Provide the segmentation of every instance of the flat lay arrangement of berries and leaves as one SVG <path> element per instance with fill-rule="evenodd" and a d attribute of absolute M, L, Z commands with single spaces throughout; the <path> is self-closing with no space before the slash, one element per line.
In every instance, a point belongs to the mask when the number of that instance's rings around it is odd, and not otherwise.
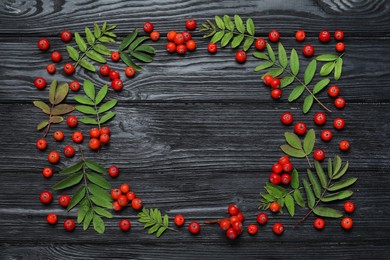
<path fill-rule="evenodd" d="M 282 235 L 286 228 L 278 218 L 278 214 L 287 214 L 298 219 L 291 231 L 313 214 L 316 218 L 313 223 L 315 229 L 322 230 L 328 225 L 341 225 L 341 229 L 350 230 L 353 224 L 352 217 L 355 207 L 352 201 L 353 185 L 358 179 L 348 175 L 349 162 L 339 155 L 328 159 L 321 143 L 332 141 L 333 135 L 341 135 L 346 121 L 337 115 L 338 110 L 344 109 L 346 102 L 339 94 L 343 91 L 340 86 L 345 50 L 343 31 L 330 32 L 326 30 L 310 34 L 311 39 L 322 42 L 329 52 L 317 55 L 313 45 L 306 43 L 306 32 L 300 29 L 295 32 L 296 48 L 286 48 L 283 44 L 283 36 L 276 30 L 265 32 L 256 30 L 252 18 L 243 19 L 240 15 L 216 16 L 200 25 L 193 19 L 186 20 L 182 27 L 163 33 L 166 38 L 166 51 L 172 55 L 176 54 L 185 58 L 186 52 L 207 52 L 211 55 L 229 48 L 236 50 L 235 59 L 238 64 L 246 63 L 247 55 L 252 55 L 256 60 L 253 73 L 259 74 L 259 92 L 269 89 L 272 99 L 286 99 L 290 102 L 299 102 L 304 115 L 312 109 L 317 110 L 313 118 L 316 128 L 308 129 L 304 121 L 295 122 L 293 113 L 289 110 L 280 115 L 281 124 L 292 127 L 280 139 L 280 158 L 270 163 L 270 172 L 265 173 L 269 180 L 259 187 L 259 204 L 252 207 L 259 209 L 258 215 L 247 218 L 256 220 L 246 224 L 244 213 L 236 204 L 227 205 L 227 212 L 221 214 L 221 218 L 200 223 L 182 214 L 168 216 L 163 209 L 147 207 L 126 181 L 118 187 L 111 187 L 110 178 L 122 178 L 119 167 L 94 160 L 93 154 L 102 153 L 109 148 L 111 133 L 108 122 L 115 119 L 118 100 L 112 97 L 121 95 L 121 89 L 126 88 L 126 83 L 142 71 L 142 67 L 153 61 L 157 51 L 152 42 L 161 40 L 161 35 L 153 23 L 145 22 L 142 29 L 135 28 L 125 37 L 118 37 L 115 33 L 116 26 L 107 23 L 90 25 L 82 32 L 62 31 L 58 40 L 66 44 L 66 54 L 51 49 L 49 40 L 43 38 L 38 40 L 38 47 L 43 53 L 52 51 L 46 69 L 50 75 L 37 77 L 33 83 L 42 93 L 42 100 L 34 100 L 32 104 L 42 112 L 42 120 L 36 127 L 44 135 L 36 141 L 36 146 L 47 159 L 49 165 L 42 170 L 42 175 L 50 181 L 51 189 L 42 191 L 40 201 L 48 206 L 56 201 L 68 212 L 78 212 L 65 219 L 61 219 L 54 213 L 49 213 L 45 219 L 51 226 L 61 222 L 65 231 L 72 231 L 77 227 L 86 230 L 91 227 L 99 233 L 105 233 L 105 219 L 112 218 L 115 212 L 130 210 L 149 233 L 159 237 L 170 231 L 181 232 L 185 227 L 192 234 L 199 234 L 205 225 L 217 224 L 229 240 L 238 239 L 246 228 L 248 235 L 255 236 L 261 228 L 267 228 L 268 218 L 273 219 L 272 231 L 277 235 Z M 87 79 L 79 83 L 77 75 L 82 69 L 98 74 L 102 82 L 94 83 Z M 344 137 L 342 141 L 334 146 L 344 157 L 350 148 L 349 140 Z M 326 92 L 334 101 L 334 107 L 326 106 L 318 96 L 319 92 Z M 69 160 L 68 167 L 56 173 L 50 166 L 64 159 Z M 52 124 L 62 124 L 63 128 L 75 129 L 69 138 L 62 130 L 50 131 Z M 119 229 L 125 232 L 131 229 L 131 221 L 125 218 L 118 222 Z M 61 66 L 68 81 L 59 83 L 54 77 Z M 196 50 L 199 39 L 209 41 L 207 50 Z M 298 169 L 293 166 L 294 160 L 303 160 L 307 165 L 307 169 Z M 329 118 L 333 118 L 333 129 L 320 129 Z M 127 65 L 126 69 L 121 71 L 114 69 L 119 61 Z M 299 207 L 306 211 L 305 215 L 297 216 L 295 211 Z M 55 175 L 56 183 L 50 180 Z M 48 95 L 45 89 L 49 85 Z M 59 146 L 64 147 L 60 152 Z"/>

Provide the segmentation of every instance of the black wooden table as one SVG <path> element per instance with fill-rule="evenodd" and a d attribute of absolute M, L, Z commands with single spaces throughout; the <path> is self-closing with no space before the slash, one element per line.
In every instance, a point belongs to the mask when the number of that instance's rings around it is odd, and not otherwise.
<path fill-rule="evenodd" d="M 0 152 L 0 255 L 2 259 L 60 259 L 135 258 L 140 259 L 235 258 L 356 259 L 388 259 L 390 239 L 389 151 L 390 81 L 390 2 L 382 0 L 348 1 L 329 0 L 275 1 L 115 1 L 37 1 L 1 0 L 0 5 L 0 126 L 2 130 Z M 350 175 L 360 178 L 353 188 L 356 211 L 353 215 L 354 227 L 349 233 L 342 230 L 338 220 L 330 220 L 322 232 L 313 229 L 313 215 L 296 230 L 291 227 L 306 213 L 300 210 L 293 219 L 286 214 L 272 216 L 269 224 L 253 237 L 245 235 L 231 243 L 216 226 L 202 226 L 201 234 L 193 236 L 186 231 L 168 232 L 158 239 L 148 234 L 136 220 L 136 213 L 128 209 L 107 220 L 107 232 L 101 236 L 91 229 L 85 232 L 79 227 L 72 233 L 64 231 L 60 222 L 55 228 L 45 222 L 46 214 L 54 210 L 62 220 L 67 216 L 75 216 L 75 212 L 67 213 L 57 205 L 43 206 L 37 196 L 59 179 L 58 175 L 47 181 L 39 172 L 47 165 L 46 152 L 38 152 L 34 142 L 42 135 L 34 130 L 42 116 L 32 105 L 32 100 L 45 98 L 48 90 L 38 92 L 33 85 L 34 78 L 41 75 L 51 81 L 54 77 L 47 74 L 45 67 L 49 62 L 49 52 L 43 54 L 35 47 L 39 38 L 48 37 L 52 44 L 51 50 L 58 50 L 65 54 L 65 45 L 57 37 L 62 30 L 83 31 L 84 27 L 107 21 L 118 25 L 117 33 L 121 38 L 136 27 L 140 29 L 145 21 L 152 21 L 163 36 L 154 46 L 158 50 L 154 61 L 133 79 L 125 79 L 125 89 L 119 93 L 110 92 L 110 97 L 118 98 L 117 117 L 108 124 L 113 132 L 111 144 L 95 157 L 104 165 L 117 164 L 121 169 L 121 176 L 113 181 L 114 186 L 127 181 L 149 207 L 157 207 L 172 216 L 181 212 L 190 220 L 202 221 L 223 216 L 229 203 L 237 203 L 245 213 L 247 224 L 255 221 L 259 197 L 272 165 L 282 154 L 278 146 L 284 143 L 283 133 L 292 129 L 281 125 L 279 118 L 284 111 L 292 111 L 297 120 L 303 120 L 316 129 L 311 116 L 321 109 L 316 104 L 307 116 L 300 111 L 302 102 L 288 103 L 285 94 L 281 101 L 274 102 L 259 78 L 260 74 L 252 71 L 258 62 L 250 55 L 244 65 L 236 64 L 232 48 L 221 49 L 213 57 L 206 52 L 208 41 L 201 39 L 201 33 L 194 33 L 199 49 L 182 57 L 165 52 L 165 34 L 170 30 L 184 30 L 184 21 L 191 16 L 201 23 L 215 15 L 238 14 L 245 18 L 252 17 L 258 34 L 265 37 L 271 29 L 279 30 L 286 48 L 304 46 L 295 41 L 294 34 L 297 29 L 304 29 L 308 35 L 306 42 L 314 45 L 319 52 L 333 52 L 333 42 L 326 45 L 319 43 L 317 36 L 320 30 L 344 29 L 346 49 L 342 79 L 337 83 L 347 101 L 346 108 L 334 113 L 346 119 L 347 125 L 330 143 L 318 142 L 331 158 L 338 153 L 337 143 L 344 138 L 351 140 L 352 150 L 341 155 L 350 162 Z M 79 81 L 88 79 L 99 85 L 106 81 L 96 74 L 78 70 L 76 76 Z M 116 225 L 123 216 L 132 220 L 132 231 L 123 234 Z M 281 236 L 274 236 L 270 227 L 277 219 L 286 225 L 286 232 Z M 293 159 L 294 166 L 303 171 L 307 162 Z M 53 169 L 58 170 L 70 165 L 71 160 L 63 160 Z M 62 71 L 54 75 L 60 81 L 69 81 Z M 318 95 L 329 105 L 332 101 L 325 92 Z M 72 131 L 62 124 L 52 129 L 63 129 L 68 136 Z M 125 65 L 117 65 L 123 72 Z"/>

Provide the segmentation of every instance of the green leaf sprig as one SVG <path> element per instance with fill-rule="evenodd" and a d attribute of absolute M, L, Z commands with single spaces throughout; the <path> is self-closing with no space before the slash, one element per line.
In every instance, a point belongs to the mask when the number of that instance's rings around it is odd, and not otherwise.
<path fill-rule="evenodd" d="M 95 73 L 96 69 L 93 65 L 87 58 L 88 58 L 99 63 L 106 63 L 106 59 L 102 55 L 110 56 L 111 52 L 103 43 L 114 43 L 117 36 L 112 32 L 116 27 L 116 25 L 108 25 L 105 21 L 101 28 L 98 24 L 94 24 L 93 32 L 87 27 L 85 27 L 85 36 L 86 40 L 77 32 L 74 33 L 74 37 L 79 51 L 74 48 L 73 46 L 69 45 L 66 47 L 70 58 L 75 62 L 75 68 L 79 65 L 84 68 Z"/>
<path fill-rule="evenodd" d="M 334 78 L 335 80 L 339 80 L 341 76 L 342 72 L 343 61 L 342 58 L 344 54 L 343 52 L 340 56 L 335 54 L 326 54 L 320 55 L 316 57 L 316 60 L 322 62 L 327 62 L 321 67 L 320 71 L 320 75 L 323 76 L 328 76 L 333 70 L 334 72 Z"/>
<path fill-rule="evenodd" d="M 82 96 L 80 95 L 74 96 L 74 100 L 81 105 L 74 106 L 76 110 L 87 115 L 93 115 L 97 118 L 86 117 L 80 118 L 79 121 L 85 124 L 90 124 L 97 125 L 99 129 L 101 125 L 112 119 L 116 114 L 115 112 L 109 111 L 115 107 L 117 103 L 117 99 L 112 99 L 102 104 L 101 103 L 105 98 L 107 94 L 109 86 L 105 85 L 97 92 L 92 82 L 88 80 L 84 80 L 83 89 L 86 96 Z"/>
<path fill-rule="evenodd" d="M 145 41 L 151 38 L 150 37 L 144 36 L 139 36 L 137 28 L 135 30 L 124 38 L 120 44 L 118 50 L 120 53 L 121 60 L 128 66 L 132 66 L 137 72 L 143 68 L 133 62 L 133 58 L 146 63 L 149 63 L 153 61 L 153 57 L 156 53 L 155 47 L 148 45 L 142 43 Z M 125 51 L 128 50 L 128 52 Z"/>
<path fill-rule="evenodd" d="M 288 155 L 297 158 L 306 158 L 310 168 L 311 167 L 312 167 L 309 159 L 309 155 L 312 153 L 315 143 L 316 138 L 314 129 L 310 129 L 305 136 L 303 143 L 302 143 L 300 139 L 295 133 L 289 132 L 285 132 L 285 139 L 287 143 L 288 144 L 282 145 L 280 146 L 281 150 Z"/>
<path fill-rule="evenodd" d="M 57 124 L 63 121 L 65 119 L 60 115 L 64 115 L 71 112 L 75 109 L 73 106 L 66 104 L 62 103 L 65 99 L 69 91 L 69 87 L 67 83 L 62 83 L 58 84 L 54 79 L 50 86 L 49 94 L 49 98 L 50 106 L 44 102 L 39 100 L 37 101 L 33 101 L 34 106 L 42 110 L 43 113 L 49 115 L 49 119 L 40 122 L 37 126 L 37 130 L 41 130 L 47 127 L 47 128 L 44 134 L 45 138 L 49 132 L 51 124 Z"/>
<path fill-rule="evenodd" d="M 216 43 L 220 41 L 221 47 L 226 47 L 231 41 L 231 47 L 236 48 L 240 46 L 244 41 L 243 48 L 246 52 L 253 45 L 255 38 L 255 28 L 253 20 L 250 18 L 247 19 L 245 25 L 242 19 L 239 15 L 234 15 L 233 20 L 227 15 L 224 15 L 222 19 L 220 16 L 215 16 L 214 22 L 207 20 L 207 22 L 201 25 L 199 31 L 207 33 L 202 37 L 207 38 L 211 37 L 210 43 Z"/>
<path fill-rule="evenodd" d="M 160 210 L 156 208 L 154 209 L 150 209 L 144 208 L 143 207 L 142 212 L 138 213 L 138 220 L 140 223 L 144 223 L 144 229 L 149 228 L 148 233 L 149 234 L 151 234 L 156 233 L 156 237 L 160 237 L 167 229 L 174 231 L 178 231 L 174 229 L 169 227 L 169 218 L 167 214 L 166 213 L 163 217 Z"/>
<path fill-rule="evenodd" d="M 78 205 L 78 212 L 77 223 L 83 223 L 83 229 L 87 230 L 92 222 L 95 231 L 101 234 L 105 232 L 105 225 L 102 217 L 112 218 L 112 214 L 105 209 L 112 209 L 112 198 L 107 190 L 111 190 L 111 185 L 102 175 L 108 172 L 104 167 L 91 160 L 86 160 L 82 150 L 80 149 L 82 156 L 82 160 L 79 162 L 61 171 L 60 174 L 67 175 L 67 177 L 58 182 L 53 186 L 53 190 L 61 190 L 75 186 L 79 184 L 81 185 L 72 197 L 67 209 L 69 211 Z"/>

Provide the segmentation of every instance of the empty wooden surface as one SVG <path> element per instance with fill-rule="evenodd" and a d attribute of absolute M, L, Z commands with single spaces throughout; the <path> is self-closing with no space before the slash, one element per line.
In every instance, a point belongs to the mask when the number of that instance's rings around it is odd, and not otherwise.
<path fill-rule="evenodd" d="M 172 259 L 280 259 L 357 259 L 389 259 L 390 229 L 389 161 L 390 73 L 390 3 L 384 0 L 362 1 L 315 0 L 291 1 L 278 0 L 252 1 L 124 1 L 116 0 L 94 1 L 27 1 L 1 0 L 0 6 L 0 126 L 2 130 L 0 152 L 0 259 L 95 259 L 99 258 Z M 60 81 L 71 81 L 61 71 L 50 77 L 45 70 L 51 52 L 42 53 L 35 47 L 39 37 L 48 37 L 52 45 L 51 49 L 65 53 L 65 45 L 57 37 L 62 30 L 81 31 L 87 26 L 105 21 L 118 25 L 117 34 L 122 37 L 146 21 L 152 21 L 163 36 L 170 30 L 184 30 L 184 21 L 191 16 L 200 23 L 222 14 L 239 14 L 244 18 L 253 17 L 257 34 L 265 37 L 270 29 L 280 30 L 285 48 L 302 47 L 293 37 L 296 29 L 304 29 L 309 36 L 306 42 L 314 45 L 318 54 L 332 52 L 334 42 L 323 45 L 317 39 L 318 31 L 342 29 L 345 33 L 346 54 L 342 79 L 337 83 L 347 101 L 345 109 L 331 113 L 325 128 L 331 128 L 332 119 L 341 116 L 347 121 L 346 129 L 337 133 L 330 144 L 318 140 L 318 144 L 332 157 L 339 153 L 337 145 L 341 139 L 351 140 L 352 150 L 340 155 L 350 162 L 349 176 L 359 177 L 353 197 L 357 210 L 353 215 L 354 227 L 349 233 L 341 230 L 338 220 L 330 220 L 325 230 L 318 232 L 312 227 L 313 215 L 297 229 L 291 228 L 306 213 L 300 209 L 294 219 L 286 215 L 271 216 L 270 222 L 254 238 L 246 235 L 231 243 L 216 226 L 202 226 L 201 234 L 192 237 L 185 229 L 178 233 L 168 232 L 158 239 L 148 234 L 136 220 L 136 213 L 131 210 L 123 211 L 107 222 L 107 232 L 101 236 L 91 229 L 85 232 L 79 227 L 72 233 L 65 232 L 60 223 L 55 227 L 48 226 L 44 220 L 48 212 L 55 211 L 62 220 L 67 216 L 75 217 L 75 212 L 67 213 L 57 205 L 44 206 L 38 200 L 39 193 L 60 179 L 58 175 L 47 181 L 39 172 L 47 165 L 46 152 L 37 152 L 34 143 L 41 134 L 35 131 L 35 125 L 44 118 L 32 105 L 32 100 L 46 98 L 47 90 L 37 91 L 33 85 L 34 78 L 40 75 L 51 81 L 54 77 Z M 307 116 L 300 111 L 302 101 L 290 104 L 286 100 L 287 90 L 282 101 L 272 101 L 268 92 L 253 69 L 259 62 L 252 57 L 242 66 L 234 61 L 234 50 L 225 47 L 212 56 L 207 53 L 207 40 L 203 40 L 200 33 L 194 33 L 198 46 L 197 50 L 182 57 L 165 52 L 166 37 L 153 44 L 157 50 L 155 60 L 133 79 L 125 79 L 125 89 L 119 93 L 110 92 L 109 96 L 118 99 L 117 116 L 109 125 L 113 132 L 111 144 L 98 154 L 86 153 L 107 166 L 114 163 L 121 168 L 121 175 L 113 184 L 129 182 L 148 207 L 157 207 L 172 216 L 181 212 L 190 220 L 202 221 L 224 216 L 228 203 L 238 203 L 247 217 L 245 224 L 254 223 L 257 212 L 258 195 L 267 179 L 271 166 L 282 154 L 277 147 L 284 143 L 283 133 L 293 128 L 280 125 L 279 118 L 284 111 L 291 111 L 297 120 L 303 120 L 319 134 L 321 128 L 314 125 L 312 117 L 320 108 L 316 104 Z M 109 82 L 99 75 L 79 70 L 75 76 L 78 81 L 89 79 L 100 86 Z M 288 230 L 280 237 L 273 235 L 271 228 L 274 221 L 282 221 Z M 132 230 L 127 233 L 121 232 L 117 226 L 122 216 L 132 220 Z M 307 163 L 302 160 L 293 160 L 294 165 L 303 172 Z M 71 164 L 73 160 L 63 160 L 53 169 L 58 170 Z M 318 96 L 330 107 L 332 101 L 324 92 Z M 62 124 L 52 129 L 63 129 L 68 136 L 72 131 Z M 58 147 L 50 137 L 49 146 Z M 124 64 L 114 65 L 123 71 Z M 84 132 L 88 127 L 78 126 Z M 302 65 L 309 60 L 302 58 Z M 60 148 L 69 143 L 69 138 Z"/>

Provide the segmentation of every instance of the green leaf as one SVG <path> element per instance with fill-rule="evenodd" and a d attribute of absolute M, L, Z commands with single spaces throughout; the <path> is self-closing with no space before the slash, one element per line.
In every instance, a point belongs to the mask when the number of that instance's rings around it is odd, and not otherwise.
<path fill-rule="evenodd" d="M 159 224 L 155 224 L 154 226 L 149 229 L 148 234 L 152 234 L 156 232 L 160 227 L 160 225 Z"/>
<path fill-rule="evenodd" d="M 335 67 L 335 62 L 327 62 L 329 63 L 325 63 L 321 68 L 320 71 L 320 75 L 322 76 L 326 76 L 330 74 L 333 70 Z"/>
<path fill-rule="evenodd" d="M 102 26 L 101 32 L 102 31 L 103 32 L 107 31 L 107 22 L 104 22 Z"/>
<path fill-rule="evenodd" d="M 341 168 L 342 162 L 340 157 L 338 156 L 336 156 L 333 161 L 333 168 L 332 179 L 333 177 Z"/>
<path fill-rule="evenodd" d="M 49 122 L 47 121 L 49 120 L 46 120 L 42 121 L 37 125 L 37 129 L 38 131 L 41 130 L 47 126 Z"/>
<path fill-rule="evenodd" d="M 318 215 L 317 216 L 333 218 L 339 218 L 343 216 L 343 214 L 339 211 L 331 208 L 325 207 L 321 207 L 319 206 L 314 209 L 313 210 L 314 214 Z"/>
<path fill-rule="evenodd" d="M 100 42 L 105 43 L 115 43 L 115 40 L 110 37 L 105 36 L 101 36 L 99 39 Z"/>
<path fill-rule="evenodd" d="M 89 45 L 93 46 L 95 42 L 95 37 L 88 27 L 85 27 L 86 38 Z"/>
<path fill-rule="evenodd" d="M 85 160 L 85 163 L 88 168 L 98 173 L 104 174 L 107 173 L 107 170 L 103 167 L 95 162 L 90 160 Z"/>
<path fill-rule="evenodd" d="M 105 32 L 104 34 L 110 37 L 115 38 L 118 36 L 114 33 L 110 32 Z"/>
<path fill-rule="evenodd" d="M 68 174 L 75 173 L 81 170 L 83 166 L 83 162 L 82 161 L 78 163 L 76 163 L 76 164 L 64 169 L 59 172 L 61 174 Z"/>
<path fill-rule="evenodd" d="M 293 189 L 298 189 L 299 187 L 299 175 L 298 171 L 294 168 L 291 175 L 291 180 L 290 184 Z"/>
<path fill-rule="evenodd" d="M 295 189 L 293 195 L 294 198 L 296 203 L 301 207 L 304 208 L 305 206 L 305 202 L 299 189 Z"/>
<path fill-rule="evenodd" d="M 109 202 L 112 202 L 112 200 L 111 196 L 107 191 L 100 187 L 96 185 L 91 183 L 92 184 L 88 184 L 88 189 L 91 193 L 97 197 L 101 198 Z"/>
<path fill-rule="evenodd" d="M 89 205 L 88 204 L 86 205 L 80 206 L 78 210 L 78 212 L 77 223 L 81 223 L 84 219 L 89 209 Z"/>
<path fill-rule="evenodd" d="M 346 180 L 336 182 L 330 185 L 328 189 L 330 191 L 337 191 L 350 186 L 356 182 L 357 180 L 357 178 L 347 178 L 349 179 L 344 179 Z"/>
<path fill-rule="evenodd" d="M 304 82 L 306 85 L 311 84 L 309 83 L 313 80 L 316 70 L 317 64 L 316 60 L 312 60 L 308 65 L 305 71 L 304 76 Z"/>
<path fill-rule="evenodd" d="M 142 52 L 154 55 L 156 54 L 156 51 L 154 47 L 147 45 L 141 45 L 135 49 L 135 51 Z"/>
<path fill-rule="evenodd" d="M 143 42 L 148 39 L 150 39 L 149 37 L 143 36 L 141 37 L 139 37 L 132 42 L 129 47 L 129 51 L 133 51 L 134 50 Z"/>
<path fill-rule="evenodd" d="M 279 41 L 278 48 L 278 56 L 280 65 L 284 68 L 286 68 L 288 64 L 288 60 L 286 52 L 284 46 Z"/>
<path fill-rule="evenodd" d="M 265 75 L 268 74 L 272 76 L 272 77 L 276 77 L 283 73 L 284 71 L 284 69 L 282 68 L 276 68 L 272 69 L 265 74 Z"/>
<path fill-rule="evenodd" d="M 260 71 L 266 69 L 273 66 L 274 63 L 269 61 L 267 61 L 265 62 L 260 65 L 256 67 L 255 67 L 254 71 L 257 71 L 255 72 Z"/>
<path fill-rule="evenodd" d="M 52 115 L 63 115 L 71 112 L 74 111 L 75 107 L 72 106 L 67 104 L 61 104 L 54 106 L 52 109 Z"/>
<path fill-rule="evenodd" d="M 250 35 L 254 36 L 255 32 L 255 28 L 253 20 L 250 18 L 248 18 L 246 22 L 246 25 L 247 31 Z M 252 39 L 253 41 L 253 38 Z"/>
<path fill-rule="evenodd" d="M 240 34 L 241 35 L 238 35 L 234 37 L 232 42 L 231 45 L 232 48 L 237 48 L 241 43 L 244 39 L 244 35 Z"/>
<path fill-rule="evenodd" d="M 321 61 L 335 61 L 338 57 L 338 55 L 332 54 L 322 54 L 324 55 L 320 55 L 316 57 L 316 60 Z"/>
<path fill-rule="evenodd" d="M 268 54 L 267 56 L 265 53 L 257 51 L 256 50 L 253 54 L 253 56 L 259 59 L 269 60 Z"/>
<path fill-rule="evenodd" d="M 271 45 L 267 43 L 266 46 L 268 54 L 271 60 L 271 61 L 275 62 L 276 60 L 274 52 Z"/>
<path fill-rule="evenodd" d="M 98 109 L 98 113 L 103 113 L 111 109 L 116 106 L 117 102 L 117 100 L 116 99 L 112 99 L 105 103 Z"/>
<path fill-rule="evenodd" d="M 91 59 L 97 62 L 102 63 L 106 63 L 106 59 L 97 52 L 93 50 L 88 50 L 90 51 L 86 52 L 86 56 Z"/>
<path fill-rule="evenodd" d="M 52 123 L 56 124 L 62 122 L 64 120 L 63 117 L 59 116 L 52 116 L 50 119 L 50 123 Z"/>
<path fill-rule="evenodd" d="M 70 202 L 67 208 L 68 212 L 69 211 L 73 208 L 84 198 L 86 194 L 86 190 L 84 186 L 83 186 L 79 188 L 72 197 Z"/>
<path fill-rule="evenodd" d="M 245 32 L 245 27 L 241 18 L 239 15 L 234 15 L 234 21 L 237 29 L 240 33 L 244 34 Z"/>
<path fill-rule="evenodd" d="M 295 78 L 294 76 L 286 76 L 281 79 L 280 80 L 281 84 L 280 82 L 280 88 L 284 88 L 290 85 L 294 82 Z"/>
<path fill-rule="evenodd" d="M 95 72 L 96 70 L 96 69 L 90 62 L 83 58 L 84 59 L 81 59 L 79 63 L 80 65 L 81 66 L 86 69 L 92 72 Z"/>
<path fill-rule="evenodd" d="M 111 213 L 104 209 L 100 207 L 96 207 L 95 205 L 94 209 L 95 213 L 96 213 L 107 218 L 111 218 L 114 216 Z"/>
<path fill-rule="evenodd" d="M 329 78 L 324 78 L 326 79 L 323 79 L 316 84 L 313 89 L 313 94 L 317 94 L 318 93 L 322 90 L 329 84 L 330 80 Z"/>
<path fill-rule="evenodd" d="M 222 21 L 221 17 L 217 16 L 215 16 L 215 20 L 216 24 L 219 29 L 224 30 L 225 28 L 225 26 L 223 20 Z"/>
<path fill-rule="evenodd" d="M 83 96 L 77 95 L 78 96 L 74 96 L 74 100 L 81 104 L 87 105 L 94 106 L 95 104 L 92 100 L 88 98 Z"/>
<path fill-rule="evenodd" d="M 320 200 L 323 202 L 329 202 L 338 200 L 342 200 L 348 198 L 353 195 L 353 192 L 350 190 L 346 190 L 342 191 L 325 196 Z"/>
<path fill-rule="evenodd" d="M 269 194 L 260 194 L 265 200 L 269 202 L 273 202 L 276 201 L 276 198 L 273 196 Z"/>
<path fill-rule="evenodd" d="M 306 114 L 311 108 L 313 104 L 314 99 L 312 95 L 308 95 L 304 100 L 303 107 L 303 113 L 305 113 Z"/>
<path fill-rule="evenodd" d="M 115 112 L 109 112 L 107 113 L 101 117 L 100 122 L 100 124 L 103 124 L 112 119 L 116 114 Z"/>
<path fill-rule="evenodd" d="M 349 165 L 348 160 L 341 168 L 338 172 L 333 175 L 332 179 L 336 180 L 337 179 L 341 178 L 346 172 L 348 169 Z"/>
<path fill-rule="evenodd" d="M 53 80 L 50 86 L 49 93 L 49 101 L 53 106 L 55 103 L 55 97 L 57 85 L 58 85 L 56 80 Z"/>
<path fill-rule="evenodd" d="M 41 109 L 43 113 L 44 112 L 46 114 L 50 115 L 50 107 L 45 103 L 41 101 L 33 101 L 34 106 L 36 106 L 36 107 Z"/>
<path fill-rule="evenodd" d="M 333 174 L 332 167 L 332 162 L 331 158 L 328 158 L 328 177 L 331 178 L 332 178 Z"/>
<path fill-rule="evenodd" d="M 87 230 L 90 225 L 91 222 L 94 216 L 94 213 L 91 208 L 87 213 L 84 219 L 83 229 L 86 230 Z"/>
<path fill-rule="evenodd" d="M 301 150 L 302 150 L 302 144 L 300 139 L 295 133 L 289 132 L 285 132 L 285 138 L 287 143 L 294 148 Z"/>
<path fill-rule="evenodd" d="M 84 91 L 87 96 L 93 101 L 95 100 L 95 88 L 93 84 L 90 80 L 85 80 L 83 86 Z"/>
<path fill-rule="evenodd" d="M 343 61 L 342 58 L 339 57 L 336 62 L 334 72 L 334 78 L 335 80 L 339 80 L 341 76 L 342 72 Z"/>
<path fill-rule="evenodd" d="M 101 217 L 95 214 L 93 217 L 93 226 L 96 231 L 100 234 L 103 234 L 105 230 L 105 226 L 104 222 Z"/>
<path fill-rule="evenodd" d="M 96 119 L 92 118 L 84 117 L 86 118 L 79 118 L 78 121 L 82 123 L 87 124 L 98 125 L 98 121 L 97 123 Z"/>
<path fill-rule="evenodd" d="M 87 48 L 87 46 L 84 40 L 79 34 L 80 33 L 76 32 L 74 33 L 76 44 L 77 42 L 78 47 L 82 52 L 86 52 Z"/>
<path fill-rule="evenodd" d="M 245 52 L 249 50 L 249 49 L 252 45 L 254 41 L 254 38 L 250 37 L 247 37 L 244 43 L 243 48 L 243 49 Z"/>
<path fill-rule="evenodd" d="M 303 145 L 303 149 L 306 154 L 309 155 L 312 151 L 314 147 L 316 136 L 315 138 L 315 133 L 314 129 L 310 129 L 307 133 L 304 139 Z"/>
<path fill-rule="evenodd" d="M 143 62 L 149 63 L 153 61 L 153 57 L 148 54 L 142 52 L 132 51 L 129 53 L 135 58 Z"/>
<path fill-rule="evenodd" d="M 93 46 L 93 48 L 97 53 L 101 53 L 100 54 L 109 56 L 111 53 L 109 49 L 105 46 L 101 44 L 97 44 Z"/>
<path fill-rule="evenodd" d="M 69 56 L 72 60 L 77 62 L 79 58 L 79 54 L 77 50 L 73 47 L 69 45 L 67 45 L 66 48 Z"/>
<path fill-rule="evenodd" d="M 226 33 L 223 37 L 221 41 L 221 47 L 225 47 L 230 41 L 233 37 L 233 33 L 231 32 L 227 32 L 229 33 Z"/>
<path fill-rule="evenodd" d="M 75 106 L 75 109 L 80 112 L 86 114 L 95 115 L 97 114 L 95 109 L 89 106 L 82 105 L 79 105 Z"/>
<path fill-rule="evenodd" d="M 138 33 L 138 29 L 134 29 L 134 31 L 125 37 L 120 44 L 118 48 L 118 49 L 120 52 L 124 50 L 129 47 L 129 46 L 134 40 L 137 37 Z"/>
<path fill-rule="evenodd" d="M 93 195 L 94 196 L 90 196 L 90 200 L 95 204 L 97 205 L 105 208 L 110 209 L 112 208 L 112 203 L 106 200 L 101 198 L 102 197 L 98 197 Z"/>
<path fill-rule="evenodd" d="M 314 163 L 317 175 L 320 181 L 322 188 L 326 188 L 328 184 L 327 178 L 321 165 L 319 161 L 315 160 Z"/>
<path fill-rule="evenodd" d="M 297 99 L 301 96 L 305 89 L 306 88 L 302 85 L 298 85 L 300 86 L 295 87 L 290 94 L 288 98 L 288 101 L 291 102 L 295 101 Z"/>
<path fill-rule="evenodd" d="M 68 93 L 69 89 L 69 87 L 67 83 L 60 83 L 59 85 L 58 83 L 56 90 L 55 89 L 54 105 L 56 105 L 62 102 L 66 97 Z"/>
<path fill-rule="evenodd" d="M 104 85 L 99 91 L 96 96 L 95 101 L 95 105 L 99 105 L 104 98 L 106 97 L 108 90 L 108 86 L 106 85 Z"/>
<path fill-rule="evenodd" d="M 275 185 L 271 183 L 266 183 L 265 188 L 270 194 L 276 198 L 279 198 L 283 196 L 288 193 L 286 189 L 278 185 Z"/>
<path fill-rule="evenodd" d="M 165 227 L 160 227 L 157 232 L 156 235 L 157 239 L 158 238 L 168 229 Z"/>
<path fill-rule="evenodd" d="M 101 35 L 101 31 L 99 25 L 95 23 L 94 26 L 94 34 L 95 38 L 99 38 Z"/>
<path fill-rule="evenodd" d="M 225 26 L 228 30 L 233 31 L 235 27 L 234 24 L 231 19 L 228 15 L 224 15 L 223 17 L 224 23 Z"/>
<path fill-rule="evenodd" d="M 121 52 L 120 55 L 121 60 L 128 66 L 132 66 L 135 70 L 139 71 L 143 69 L 137 65 L 132 61 L 130 56 L 126 53 L 125 52 Z"/>
<path fill-rule="evenodd" d="M 321 197 L 321 188 L 317 178 L 315 176 L 310 169 L 307 169 L 307 172 L 310 182 L 312 185 L 313 190 L 316 197 L 319 198 Z"/>
<path fill-rule="evenodd" d="M 289 194 L 288 193 L 285 197 L 285 205 L 290 215 L 293 217 L 295 213 L 295 205 L 293 197 Z"/>
<path fill-rule="evenodd" d="M 289 145 L 281 145 L 280 147 L 283 152 L 290 156 L 298 158 L 304 158 L 306 155 L 304 151 L 302 150 L 296 149 L 292 147 Z"/>
<path fill-rule="evenodd" d="M 297 53 L 295 49 L 293 48 L 290 55 L 290 66 L 291 72 L 295 75 L 297 75 L 299 72 L 299 66 L 300 68 L 299 62 L 299 58 Z"/>
<path fill-rule="evenodd" d="M 87 178 L 93 183 L 105 189 L 110 189 L 111 187 L 111 185 L 106 179 L 99 175 L 95 173 L 87 173 Z"/>
<path fill-rule="evenodd" d="M 82 172 L 78 172 L 71 175 L 56 183 L 52 188 L 54 190 L 59 190 L 67 188 L 73 186 L 77 184 L 82 180 L 83 174 Z"/>
<path fill-rule="evenodd" d="M 303 179 L 302 181 L 304 186 L 307 198 L 308 207 L 312 210 L 315 204 L 315 199 L 314 194 L 312 190 L 310 185 L 306 179 Z"/>

